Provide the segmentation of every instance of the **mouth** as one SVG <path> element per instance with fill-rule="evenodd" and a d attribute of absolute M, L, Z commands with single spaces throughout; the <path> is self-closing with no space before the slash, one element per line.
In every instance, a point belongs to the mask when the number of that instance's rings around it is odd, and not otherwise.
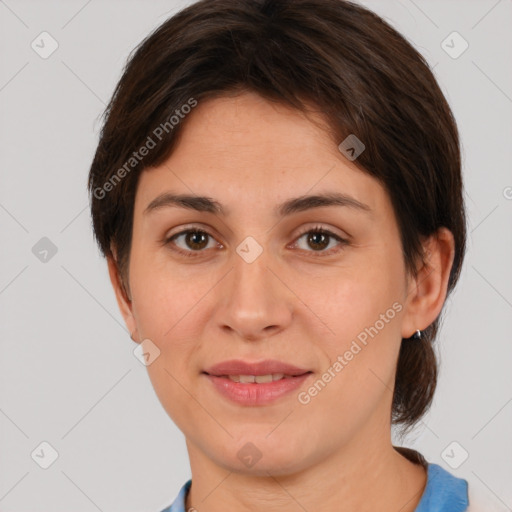
<path fill-rule="evenodd" d="M 213 386 L 222 396 L 239 405 L 249 406 L 266 405 L 274 402 L 285 395 L 289 395 L 306 381 L 313 372 L 293 365 L 274 360 L 268 360 L 257 363 L 250 363 L 239 360 L 224 361 L 201 372 L 210 381 Z"/>

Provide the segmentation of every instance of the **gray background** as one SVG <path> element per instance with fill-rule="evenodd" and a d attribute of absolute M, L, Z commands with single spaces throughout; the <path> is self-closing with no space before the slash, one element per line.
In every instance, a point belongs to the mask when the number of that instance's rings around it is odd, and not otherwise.
<path fill-rule="evenodd" d="M 93 242 L 86 189 L 87 173 L 97 141 L 101 115 L 131 49 L 154 28 L 190 1 L 36 1 L 0 0 L 0 170 L 0 223 L 2 231 L 0 278 L 0 511 L 158 511 L 171 502 L 190 474 L 183 436 L 164 412 L 153 390 L 144 366 L 133 355 L 134 347 L 115 302 L 105 264 Z M 440 337 L 441 376 L 433 408 L 404 444 L 420 450 L 428 459 L 463 477 L 502 507 L 512 507 L 512 435 L 511 333 L 512 329 L 512 233 L 511 114 L 512 106 L 511 37 L 512 1 L 464 1 L 376 0 L 361 2 L 385 18 L 412 42 L 430 62 L 453 110 L 461 132 L 469 227 L 468 253 L 460 283 L 448 303 Z M 43 59 L 30 46 L 43 30 L 49 32 L 60 46 L 49 58 Z M 455 60 L 440 45 L 455 30 L 469 43 L 469 48 Z M 45 441 L 55 448 L 59 458 L 44 470 L 30 456 L 35 449 L 43 460 L 50 452 L 39 444 Z M 58 248 L 42 262 L 31 249 L 45 236 Z M 450 466 L 463 460 L 464 450 L 470 455 L 456 470 Z M 450 43 L 457 51 L 460 42 Z"/>

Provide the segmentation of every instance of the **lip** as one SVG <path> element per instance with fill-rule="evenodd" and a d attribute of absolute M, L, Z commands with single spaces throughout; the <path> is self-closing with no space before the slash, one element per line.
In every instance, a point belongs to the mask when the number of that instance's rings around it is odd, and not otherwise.
<path fill-rule="evenodd" d="M 272 403 L 296 390 L 311 376 L 314 372 L 293 365 L 275 360 L 267 360 L 256 363 L 250 363 L 240 360 L 230 360 L 214 365 L 203 372 L 204 376 L 212 383 L 216 391 L 226 398 L 239 405 L 249 406 L 266 405 Z M 265 375 L 282 373 L 290 377 L 267 383 L 243 383 L 235 382 L 228 378 L 228 375 Z"/>
<path fill-rule="evenodd" d="M 285 375 L 298 376 L 310 372 L 310 370 L 305 369 L 286 363 L 276 360 L 266 360 L 252 363 L 241 360 L 230 360 L 219 363 L 203 371 L 212 376 L 243 375 L 251 375 L 258 376 L 277 373 L 284 373 Z"/>
<path fill-rule="evenodd" d="M 285 378 L 280 380 L 267 383 L 238 383 L 231 380 L 225 376 L 216 376 L 205 374 L 204 375 L 213 385 L 216 390 L 223 396 L 239 405 L 250 406 L 266 405 L 274 402 L 297 389 L 313 374 L 311 373 L 305 373 L 305 374 L 293 377 Z"/>

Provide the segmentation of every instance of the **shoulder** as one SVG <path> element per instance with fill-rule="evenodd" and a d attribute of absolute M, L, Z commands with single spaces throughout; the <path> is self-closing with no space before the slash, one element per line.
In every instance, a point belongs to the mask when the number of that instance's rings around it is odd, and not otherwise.
<path fill-rule="evenodd" d="M 466 480 L 455 476 L 437 464 L 430 463 L 428 466 L 428 474 L 427 487 L 417 512 L 426 512 L 431 510 L 455 512 L 510 512 L 510 509 L 502 503 L 489 491 L 474 481 L 469 482 Z"/>
<path fill-rule="evenodd" d="M 456 477 L 437 464 L 432 463 L 428 463 L 427 468 L 427 481 L 425 490 L 418 506 L 415 512 L 429 512 L 433 511 L 444 512 L 466 512 L 468 505 L 468 482 L 461 478 Z"/>
<path fill-rule="evenodd" d="M 474 480 L 470 481 L 457 477 L 437 464 L 428 462 L 419 452 L 408 448 L 395 446 L 394 448 L 405 457 L 415 463 L 424 466 L 427 471 L 427 484 L 419 504 L 414 512 L 429 512 L 433 511 L 440 512 L 512 512 L 492 491 L 485 489 L 481 483 Z"/>

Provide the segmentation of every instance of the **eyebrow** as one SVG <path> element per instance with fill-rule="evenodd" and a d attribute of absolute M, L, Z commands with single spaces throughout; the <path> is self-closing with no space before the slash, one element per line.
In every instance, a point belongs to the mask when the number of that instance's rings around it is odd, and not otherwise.
<path fill-rule="evenodd" d="M 305 195 L 290 199 L 277 206 L 274 211 L 276 216 L 282 217 L 315 208 L 330 206 L 343 206 L 364 212 L 371 213 L 372 209 L 367 205 L 346 194 L 338 193 L 325 193 L 314 195 Z M 230 210 L 226 209 L 222 204 L 212 198 L 205 196 L 201 196 L 181 194 L 174 194 L 167 192 L 159 195 L 148 204 L 143 213 L 147 214 L 159 209 L 166 207 L 176 207 L 211 213 L 217 215 L 226 216 L 230 214 Z"/>

